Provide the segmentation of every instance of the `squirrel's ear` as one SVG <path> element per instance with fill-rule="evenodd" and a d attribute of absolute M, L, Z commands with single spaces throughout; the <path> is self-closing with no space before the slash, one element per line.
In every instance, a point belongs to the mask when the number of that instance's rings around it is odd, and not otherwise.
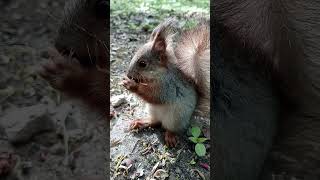
<path fill-rule="evenodd" d="M 167 61 L 165 60 L 167 60 L 166 53 L 165 54 L 167 46 L 166 42 L 167 43 L 165 39 L 158 35 L 156 35 L 152 48 L 153 51 L 157 52 L 160 58 L 161 63 L 165 66 Z"/>
<path fill-rule="evenodd" d="M 156 38 L 160 38 L 165 40 L 166 42 L 169 39 L 171 39 L 178 29 L 177 24 L 178 26 L 178 24 L 177 20 L 173 18 L 169 18 L 158 25 L 153 31 L 150 37 L 150 41 L 154 41 Z"/>
<path fill-rule="evenodd" d="M 157 26 L 153 31 L 150 38 L 150 41 L 153 42 L 153 46 L 152 49 L 158 52 L 163 53 L 166 51 L 167 46 L 171 46 L 173 37 L 176 33 L 178 29 L 177 25 L 178 25 L 177 19 L 169 18 Z"/>
<path fill-rule="evenodd" d="M 154 40 L 154 43 L 152 49 L 156 51 L 156 52 L 163 53 L 166 51 L 166 45 L 167 47 L 166 40 L 162 37 L 161 37 L 158 35 L 157 34 Z"/>

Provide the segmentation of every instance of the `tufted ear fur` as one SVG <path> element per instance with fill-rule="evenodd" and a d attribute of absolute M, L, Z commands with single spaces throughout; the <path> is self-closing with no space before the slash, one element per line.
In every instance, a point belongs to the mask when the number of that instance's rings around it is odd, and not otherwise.
<path fill-rule="evenodd" d="M 152 33 L 149 42 L 150 40 L 153 44 L 151 49 L 158 53 L 159 53 L 161 61 L 165 62 L 167 58 L 166 57 L 165 55 L 167 50 L 171 49 L 172 51 L 173 42 L 173 38 L 176 33 L 178 29 L 176 25 L 178 24 L 176 19 L 170 18 L 160 24 L 154 29 Z"/>
<path fill-rule="evenodd" d="M 165 39 L 172 39 L 173 35 L 177 32 L 178 28 L 177 26 L 178 24 L 177 20 L 173 18 L 168 18 L 157 26 L 153 31 L 151 35 L 150 40 L 151 41 L 155 40 L 155 38 L 160 37 L 164 38 Z"/>
<path fill-rule="evenodd" d="M 152 49 L 156 51 L 157 52 L 161 53 L 165 53 L 167 45 L 167 44 L 166 40 L 162 37 L 158 35 L 157 35 L 155 39 L 154 38 L 154 43 Z"/>

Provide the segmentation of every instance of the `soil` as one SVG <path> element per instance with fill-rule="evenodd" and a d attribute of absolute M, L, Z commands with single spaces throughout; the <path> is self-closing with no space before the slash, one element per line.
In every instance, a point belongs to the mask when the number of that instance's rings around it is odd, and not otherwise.
<path fill-rule="evenodd" d="M 36 73 L 41 64 L 48 61 L 47 48 L 51 46 L 57 30 L 59 18 L 62 14 L 65 1 L 61 0 L 54 1 L 44 0 L 8 0 L 0 2 L 0 77 L 0 148 L 0 155 L 11 154 L 1 159 L 0 172 L 0 179 L 9 180 L 16 179 L 20 180 L 37 179 L 60 180 L 68 180 L 83 176 L 93 177 L 98 176 L 103 177 L 105 170 L 105 147 L 106 141 L 105 136 L 106 131 L 103 118 L 93 113 L 89 112 L 79 103 L 68 99 L 52 88 L 42 79 Z M 1 165 L 12 162 L 13 168 L 8 175 L 1 173 Z"/>

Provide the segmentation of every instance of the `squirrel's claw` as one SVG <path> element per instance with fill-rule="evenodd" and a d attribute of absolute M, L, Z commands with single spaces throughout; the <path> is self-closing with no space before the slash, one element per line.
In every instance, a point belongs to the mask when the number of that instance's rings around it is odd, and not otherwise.
<path fill-rule="evenodd" d="M 130 79 L 127 77 L 123 78 L 123 79 L 122 83 L 125 88 L 130 91 L 132 91 L 136 90 L 138 85 L 134 80 Z"/>
<path fill-rule="evenodd" d="M 130 127 L 131 131 L 133 129 L 142 129 L 148 127 L 149 127 L 150 123 L 143 119 L 137 119 L 130 123 Z"/>

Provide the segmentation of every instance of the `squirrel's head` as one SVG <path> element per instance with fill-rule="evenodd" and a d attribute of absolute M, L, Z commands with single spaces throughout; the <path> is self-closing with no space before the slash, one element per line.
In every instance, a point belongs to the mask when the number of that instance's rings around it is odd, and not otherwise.
<path fill-rule="evenodd" d="M 109 49 L 106 47 L 109 43 L 109 17 L 106 9 L 109 8 L 109 4 L 107 0 L 71 0 L 66 2 L 64 13 L 61 23 L 59 27 L 57 35 L 54 40 L 55 48 L 62 54 L 67 56 L 71 55 L 81 62 L 82 65 L 91 67 L 95 66 L 101 69 L 107 69 L 106 64 L 106 59 L 109 59 Z"/>
<path fill-rule="evenodd" d="M 175 56 L 173 50 L 173 37 L 177 29 L 173 26 L 177 24 L 174 19 L 168 19 L 159 25 L 154 29 L 148 42 L 141 47 L 136 53 L 132 59 L 128 70 L 127 75 L 130 79 L 134 79 L 137 82 L 148 82 L 156 80 L 162 77 L 165 72 L 167 71 L 169 64 L 175 61 Z"/>

